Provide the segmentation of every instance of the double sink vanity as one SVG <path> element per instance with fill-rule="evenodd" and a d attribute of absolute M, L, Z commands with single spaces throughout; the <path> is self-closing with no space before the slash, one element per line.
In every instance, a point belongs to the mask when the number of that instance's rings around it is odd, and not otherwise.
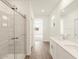
<path fill-rule="evenodd" d="M 77 47 L 78 49 L 77 44 L 77 43 L 74 42 L 69 40 L 58 39 L 56 38 L 50 37 L 50 53 L 53 58 L 54 59 L 77 59 L 77 54 L 78 52 Z"/>

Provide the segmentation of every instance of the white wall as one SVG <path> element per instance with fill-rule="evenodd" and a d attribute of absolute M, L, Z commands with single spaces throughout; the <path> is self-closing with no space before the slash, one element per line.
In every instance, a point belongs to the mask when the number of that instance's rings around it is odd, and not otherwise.
<path fill-rule="evenodd" d="M 43 38 L 45 42 L 49 42 L 50 30 L 50 23 L 49 19 L 50 21 L 49 16 L 44 16 L 43 19 L 43 26 L 44 30 L 43 28 L 44 34 L 43 35 L 44 37 Z"/>
<path fill-rule="evenodd" d="M 33 12 L 31 5 L 31 1 L 29 0 L 27 0 L 25 6 L 28 7 L 24 9 L 26 9 L 26 43 L 27 41 L 26 46 L 26 55 L 31 55 L 31 51 L 33 51 L 31 49 L 33 45 L 33 21 L 34 17 Z"/>

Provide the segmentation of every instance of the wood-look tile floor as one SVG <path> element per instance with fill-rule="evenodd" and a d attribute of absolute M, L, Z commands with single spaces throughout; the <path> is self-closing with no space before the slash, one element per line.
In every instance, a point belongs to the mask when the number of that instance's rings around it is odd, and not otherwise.
<path fill-rule="evenodd" d="M 52 58 L 49 52 L 49 43 L 45 42 L 36 41 L 34 47 L 32 48 L 32 52 L 31 56 L 26 56 L 26 58 L 24 59 L 52 59 Z"/>

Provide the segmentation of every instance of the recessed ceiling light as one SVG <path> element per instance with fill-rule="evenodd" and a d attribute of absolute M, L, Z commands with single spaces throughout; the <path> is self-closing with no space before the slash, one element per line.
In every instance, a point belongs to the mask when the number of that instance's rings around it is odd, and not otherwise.
<path fill-rule="evenodd" d="M 41 12 L 45 12 L 44 8 L 43 10 L 42 8 Z"/>
<path fill-rule="evenodd" d="M 5 20 L 9 19 L 6 17 L 8 16 L 3 15 L 2 18 Z"/>

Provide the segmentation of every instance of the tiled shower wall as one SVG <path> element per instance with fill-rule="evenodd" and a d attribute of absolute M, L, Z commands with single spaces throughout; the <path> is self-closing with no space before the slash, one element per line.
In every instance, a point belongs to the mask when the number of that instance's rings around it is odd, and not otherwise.
<path fill-rule="evenodd" d="M 9 51 L 9 45 L 10 35 L 9 28 L 10 30 L 9 26 L 10 27 L 9 21 L 13 19 L 10 18 L 12 14 L 12 10 L 5 5 L 5 4 L 0 1 L 0 59 L 3 59 L 3 57 L 7 56 L 7 55 Z"/>

